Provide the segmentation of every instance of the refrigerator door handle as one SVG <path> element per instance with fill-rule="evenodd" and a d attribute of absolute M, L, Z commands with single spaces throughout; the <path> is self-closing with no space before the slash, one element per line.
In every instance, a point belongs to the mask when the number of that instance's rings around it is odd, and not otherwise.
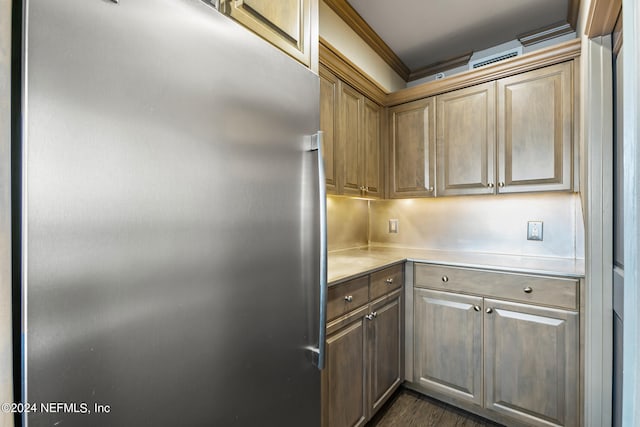
<path fill-rule="evenodd" d="M 327 217 L 326 184 L 322 146 L 323 132 L 318 130 L 318 133 L 312 136 L 310 151 L 317 151 L 318 182 L 320 233 L 320 263 L 319 286 L 319 322 L 318 347 L 311 350 L 315 353 L 315 359 L 316 365 L 321 371 L 324 367 L 325 363 L 326 331 L 327 287 Z"/>

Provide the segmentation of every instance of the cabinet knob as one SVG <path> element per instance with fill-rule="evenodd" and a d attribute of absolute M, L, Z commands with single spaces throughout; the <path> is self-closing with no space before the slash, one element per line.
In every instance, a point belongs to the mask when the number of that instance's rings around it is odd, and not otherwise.
<path fill-rule="evenodd" d="M 491 314 L 493 311 L 493 309 L 489 307 L 489 308 L 486 309 L 486 313 Z"/>
<path fill-rule="evenodd" d="M 393 282 L 393 278 L 388 278 L 384 281 L 388 284 L 391 285 Z"/>
<path fill-rule="evenodd" d="M 365 318 L 370 321 L 372 321 L 374 316 L 371 314 L 367 314 L 369 315 L 365 315 Z"/>
<path fill-rule="evenodd" d="M 374 317 L 372 318 L 377 318 L 378 315 L 376 311 L 375 311 L 370 314 Z"/>
<path fill-rule="evenodd" d="M 477 305 L 474 305 L 474 310 L 477 312 L 481 311 L 481 307 Z"/>
<path fill-rule="evenodd" d="M 345 296 L 344 299 L 347 302 L 352 302 L 353 300 L 353 296 L 351 295 L 347 295 L 349 296 Z"/>
<path fill-rule="evenodd" d="M 434 191 L 434 187 L 432 186 L 428 188 L 429 193 L 430 192 L 433 192 Z"/>
<path fill-rule="evenodd" d="M 369 190 L 368 186 L 365 186 L 364 189 L 365 192 L 369 192 Z"/>
<path fill-rule="evenodd" d="M 533 289 L 530 287 L 525 287 L 524 290 L 525 293 L 532 293 Z"/>
<path fill-rule="evenodd" d="M 365 191 L 365 187 L 364 186 L 360 186 L 359 189 L 361 191 Z"/>
<path fill-rule="evenodd" d="M 501 181 L 501 182 L 498 183 L 498 186 L 501 188 L 505 187 L 505 183 Z"/>
<path fill-rule="evenodd" d="M 491 182 L 487 184 L 488 188 L 494 188 L 494 183 Z"/>
<path fill-rule="evenodd" d="M 450 281 L 449 280 L 448 276 L 444 275 L 446 276 L 442 276 L 442 281 L 446 283 L 446 282 Z"/>

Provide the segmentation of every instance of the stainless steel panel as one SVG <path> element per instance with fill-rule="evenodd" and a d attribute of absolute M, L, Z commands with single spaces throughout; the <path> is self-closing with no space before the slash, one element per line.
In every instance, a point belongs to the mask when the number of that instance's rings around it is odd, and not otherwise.
<path fill-rule="evenodd" d="M 308 351 L 317 330 L 317 233 L 311 232 L 317 202 L 315 169 L 304 139 L 319 128 L 318 76 L 204 3 L 194 0 L 142 0 L 114 3 L 101 0 L 32 0 L 28 1 L 27 90 L 24 151 L 25 183 L 24 285 L 26 292 L 26 399 L 30 402 L 80 402 L 110 404 L 110 414 L 37 413 L 27 416 L 28 426 L 187 426 L 236 425 L 311 426 L 320 424 L 320 377 Z"/>
<path fill-rule="evenodd" d="M 540 194 L 501 195 L 497 196 L 391 200 L 372 202 L 370 210 L 370 243 L 421 249 L 472 252 L 550 257 L 575 258 L 577 253 L 576 246 L 579 240 L 578 221 L 576 213 L 578 194 L 568 193 L 546 193 Z M 545 233 L 543 241 L 530 241 L 526 239 L 527 224 L 529 220 L 544 221 Z M 387 225 L 390 218 L 398 219 L 400 233 L 389 234 Z"/>
<path fill-rule="evenodd" d="M 0 0 L 0 94 L 0 159 L 0 402 L 13 402 L 12 315 L 12 267 L 11 194 L 11 60 L 12 2 L 8 0 Z M 13 427 L 13 414 L 0 411 L 0 426 L 7 427 Z"/>

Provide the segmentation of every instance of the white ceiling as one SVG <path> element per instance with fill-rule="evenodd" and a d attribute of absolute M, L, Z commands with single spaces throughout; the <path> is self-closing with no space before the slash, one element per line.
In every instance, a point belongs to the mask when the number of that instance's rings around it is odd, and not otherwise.
<path fill-rule="evenodd" d="M 516 38 L 520 34 L 562 21 L 566 21 L 568 10 L 568 0 L 366 0 L 348 0 L 352 6 L 412 71 L 427 65 L 472 51 L 482 50 Z"/>

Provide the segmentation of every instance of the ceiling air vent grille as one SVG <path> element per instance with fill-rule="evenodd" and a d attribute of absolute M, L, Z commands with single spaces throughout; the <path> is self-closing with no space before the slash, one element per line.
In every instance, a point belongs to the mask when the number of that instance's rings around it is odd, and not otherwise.
<path fill-rule="evenodd" d="M 507 59 L 515 57 L 522 55 L 522 47 L 518 47 L 504 52 L 481 58 L 469 62 L 469 69 L 475 69 Z"/>

